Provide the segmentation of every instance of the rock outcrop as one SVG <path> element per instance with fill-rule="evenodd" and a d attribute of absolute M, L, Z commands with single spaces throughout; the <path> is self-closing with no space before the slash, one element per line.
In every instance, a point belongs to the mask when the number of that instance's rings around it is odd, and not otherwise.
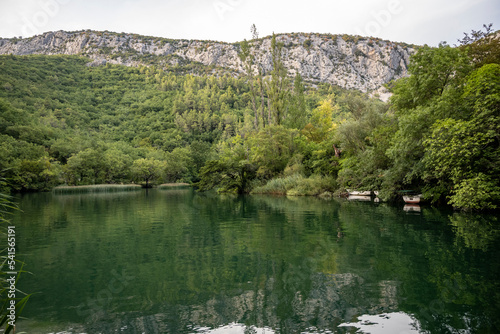
<path fill-rule="evenodd" d="M 23 39 L 0 39 L 0 54 L 26 55 L 35 54 L 55 55 L 59 54 L 88 56 L 91 60 L 90 65 L 97 66 L 108 62 L 130 66 L 137 66 L 141 64 L 161 66 L 165 67 L 183 65 L 191 63 L 227 69 L 237 73 L 244 70 L 238 55 L 240 48 L 239 43 L 230 44 L 221 42 L 190 40 L 175 40 L 121 33 L 87 31 L 73 32 L 57 31 Z M 410 55 L 415 52 L 415 46 L 372 38 L 346 35 L 337 35 L 293 33 L 277 35 L 277 39 L 284 43 L 284 62 L 290 74 L 300 73 L 305 80 L 315 83 L 321 82 L 333 84 L 349 89 L 356 89 L 364 92 L 380 90 L 382 86 L 390 81 L 406 75 Z M 251 49 L 261 67 L 266 71 L 272 70 L 270 50 L 271 37 L 250 41 Z"/>

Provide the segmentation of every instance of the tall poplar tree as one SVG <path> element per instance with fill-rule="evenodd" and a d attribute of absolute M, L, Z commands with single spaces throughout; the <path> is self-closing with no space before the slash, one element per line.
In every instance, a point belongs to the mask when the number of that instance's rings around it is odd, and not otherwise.
<path fill-rule="evenodd" d="M 295 76 L 294 81 L 293 90 L 291 94 L 290 103 L 285 123 L 287 127 L 295 129 L 302 129 L 306 124 L 307 120 L 306 109 L 305 96 L 304 92 L 305 88 L 301 75 L 297 72 Z"/>
<path fill-rule="evenodd" d="M 254 113 L 254 128 L 258 130 L 258 115 L 256 99 L 256 93 L 254 79 L 254 73 L 253 69 L 254 61 L 254 56 L 252 55 L 248 41 L 246 39 L 240 43 L 241 51 L 239 55 L 240 59 L 242 62 L 245 72 L 250 91 L 252 106 Z M 255 25 L 251 26 L 255 28 Z"/>
<path fill-rule="evenodd" d="M 283 58 L 284 46 L 283 42 L 278 42 L 276 36 L 273 32 L 271 43 L 271 55 L 273 68 L 271 72 L 271 77 L 267 84 L 267 88 L 269 99 L 269 122 L 272 122 L 277 125 L 280 125 L 286 116 L 287 102 L 289 95 L 289 84 L 287 76 L 287 70 L 283 62 Z"/>

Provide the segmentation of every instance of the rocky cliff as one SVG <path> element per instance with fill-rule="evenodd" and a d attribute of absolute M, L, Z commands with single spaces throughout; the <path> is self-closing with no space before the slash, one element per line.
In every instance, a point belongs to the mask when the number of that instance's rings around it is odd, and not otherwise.
<path fill-rule="evenodd" d="M 56 31 L 24 39 L 0 39 L 0 54 L 8 54 L 21 55 L 38 54 L 52 55 L 59 54 L 87 56 L 92 59 L 90 65 L 101 65 L 107 62 L 132 66 L 143 64 L 152 64 L 166 67 L 193 64 L 225 69 L 240 73 L 244 70 L 238 55 L 240 48 L 239 43 L 230 44 L 221 42 L 190 40 L 173 40 L 132 34 L 89 31 L 75 32 Z M 365 92 L 380 89 L 383 84 L 406 75 L 410 55 L 415 51 L 415 46 L 372 38 L 344 35 L 292 33 L 278 35 L 277 39 L 284 43 L 284 61 L 291 76 L 298 72 L 309 82 L 324 82 L 350 89 L 357 89 Z M 251 41 L 252 52 L 264 70 L 271 70 L 270 37 Z"/>

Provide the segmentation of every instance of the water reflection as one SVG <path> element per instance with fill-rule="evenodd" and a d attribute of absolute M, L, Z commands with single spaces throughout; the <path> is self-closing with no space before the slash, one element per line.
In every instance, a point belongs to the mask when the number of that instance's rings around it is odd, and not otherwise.
<path fill-rule="evenodd" d="M 259 196 L 244 197 L 194 193 L 190 190 L 154 191 L 121 194 L 53 196 L 48 194 L 31 194 L 20 199 L 21 212 L 16 213 L 15 222 L 18 226 L 19 248 L 31 274 L 18 283 L 21 290 L 36 293 L 25 310 L 26 320 L 19 322 L 19 331 L 34 333 L 70 332 L 75 333 L 240 333 L 352 333 L 353 327 L 370 332 L 366 319 L 392 329 L 413 319 L 414 329 L 433 333 L 474 332 L 498 332 L 500 307 L 498 224 L 495 217 L 463 215 L 425 207 L 416 215 L 402 214 L 401 208 L 381 203 Z"/>
<path fill-rule="evenodd" d="M 347 199 L 351 201 L 371 201 L 371 196 L 361 195 L 349 195 Z"/>
<path fill-rule="evenodd" d="M 421 211 L 420 205 L 416 204 L 405 204 L 403 208 L 404 211 L 408 213 L 420 213 Z"/>
<path fill-rule="evenodd" d="M 267 328 L 258 328 L 254 326 L 245 326 L 244 324 L 240 324 L 232 323 L 233 324 L 226 325 L 215 329 L 205 328 L 197 328 L 193 334 L 274 334 L 275 332 L 274 330 Z"/>
<path fill-rule="evenodd" d="M 480 250 L 487 251 L 489 247 L 498 237 L 499 230 L 498 228 L 499 222 L 497 216 L 490 216 L 486 217 L 478 214 L 461 214 L 455 213 L 449 216 L 450 223 L 454 228 L 456 235 L 456 245 L 460 244 L 462 240 L 466 247 Z"/>
<path fill-rule="evenodd" d="M 392 313 L 388 313 L 376 315 L 363 315 L 358 317 L 359 322 L 351 323 L 343 323 L 338 326 L 340 327 L 354 327 L 358 329 L 357 333 L 378 334 L 415 334 L 424 333 L 421 329 L 419 322 L 413 317 L 403 312 L 396 312 Z"/>

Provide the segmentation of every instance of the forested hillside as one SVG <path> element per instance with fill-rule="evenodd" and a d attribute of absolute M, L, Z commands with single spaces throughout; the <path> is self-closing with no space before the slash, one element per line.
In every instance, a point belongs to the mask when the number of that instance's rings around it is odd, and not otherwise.
<path fill-rule="evenodd" d="M 232 136 L 242 117 L 247 100 L 246 89 L 243 80 L 226 77 L 198 77 L 178 75 L 144 67 L 134 68 L 118 66 L 87 67 L 88 59 L 68 56 L 30 56 L 26 57 L 4 56 L 0 58 L 1 69 L 1 123 L 2 143 L 0 163 L 16 190 L 47 190 L 60 183 L 77 184 L 111 183 L 129 181 L 135 177 L 140 179 L 141 167 L 148 165 L 152 171 L 151 180 L 160 174 L 170 181 L 191 180 L 210 152 L 211 144 L 226 136 Z"/>
<path fill-rule="evenodd" d="M 441 45 L 437 48 L 423 47 L 412 57 L 409 67 L 410 76 L 389 85 L 394 94 L 389 104 L 370 98 L 357 91 L 348 91 L 326 84 L 307 86 L 298 73 L 292 81 L 284 63 L 284 44 L 273 38 L 270 44 L 272 71 L 263 72 L 248 42 L 241 43 L 239 56 L 245 72 L 240 77 L 185 74 L 179 66 L 159 70 L 153 66 L 127 67 L 119 65 L 87 66 L 89 59 L 75 56 L 0 56 L 0 169 L 16 191 L 48 190 L 59 184 L 75 185 L 132 182 L 153 183 L 182 181 L 195 183 L 200 190 L 216 189 L 225 192 L 329 196 L 343 189 L 379 190 L 383 199 L 395 198 L 401 189 L 423 191 L 426 200 L 450 204 L 465 210 L 498 208 L 500 196 L 500 74 L 498 38 L 486 33 L 464 41 L 460 47 Z"/>
<path fill-rule="evenodd" d="M 0 61 L 1 134 L 2 140 L 0 163 L 15 190 L 48 190 L 57 184 L 89 184 L 141 181 L 141 164 L 151 165 L 151 179 L 170 181 L 196 181 L 199 169 L 219 142 L 245 132 L 251 97 L 244 78 L 183 75 L 157 70 L 153 67 L 138 68 L 113 65 L 87 67 L 88 59 L 71 56 L 1 56 Z M 304 95 L 303 108 L 313 108 L 325 93 L 319 89 Z"/>

